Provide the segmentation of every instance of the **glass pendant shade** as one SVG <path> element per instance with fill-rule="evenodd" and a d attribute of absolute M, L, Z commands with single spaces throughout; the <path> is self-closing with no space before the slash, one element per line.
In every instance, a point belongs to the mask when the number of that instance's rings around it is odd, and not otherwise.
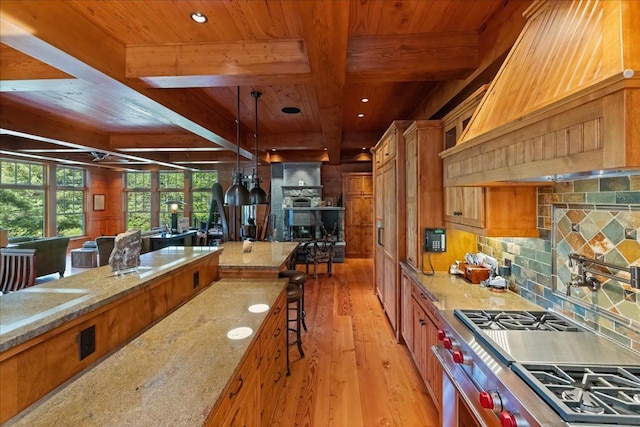
<path fill-rule="evenodd" d="M 258 173 L 258 98 L 262 95 L 261 92 L 256 91 L 252 91 L 251 95 L 255 100 L 255 131 L 254 135 L 255 143 L 255 167 L 253 183 L 254 185 L 250 192 L 250 200 L 251 204 L 267 204 L 267 196 L 264 190 L 260 186 L 260 179 Z"/>
<path fill-rule="evenodd" d="M 237 151 L 236 166 L 233 173 L 233 185 L 226 191 L 224 200 L 226 205 L 235 206 L 247 205 L 250 204 L 250 193 L 242 183 L 242 173 L 239 164 L 240 138 L 240 88 L 238 85 L 237 90 L 237 117 L 236 121 L 237 133 Z"/>

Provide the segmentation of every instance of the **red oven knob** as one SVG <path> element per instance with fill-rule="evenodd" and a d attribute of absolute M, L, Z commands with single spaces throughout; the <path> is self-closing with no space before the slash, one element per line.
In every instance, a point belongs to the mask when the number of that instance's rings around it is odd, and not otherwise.
<path fill-rule="evenodd" d="M 442 340 L 444 348 L 448 349 L 452 349 L 453 348 L 453 344 L 451 339 L 448 337 L 446 337 Z"/>
<path fill-rule="evenodd" d="M 501 427 L 517 427 L 517 423 L 516 418 L 511 412 L 507 411 L 502 411 L 499 416 L 501 425 Z"/>
<path fill-rule="evenodd" d="M 489 409 L 493 410 L 497 415 L 502 409 L 502 403 L 500 395 L 498 391 L 494 390 L 490 391 L 483 391 L 479 393 L 479 401 L 482 408 Z"/>
<path fill-rule="evenodd" d="M 439 341 L 443 341 L 446 336 L 446 334 L 444 330 L 438 330 L 437 333 L 437 338 Z"/>
<path fill-rule="evenodd" d="M 463 353 L 459 350 L 454 350 L 452 356 L 453 354 L 453 360 L 455 363 L 462 364 L 464 363 L 464 357 Z"/>
<path fill-rule="evenodd" d="M 494 407 L 494 403 L 492 395 L 489 392 L 483 391 L 479 393 L 479 399 L 481 407 L 487 409 L 493 409 Z"/>

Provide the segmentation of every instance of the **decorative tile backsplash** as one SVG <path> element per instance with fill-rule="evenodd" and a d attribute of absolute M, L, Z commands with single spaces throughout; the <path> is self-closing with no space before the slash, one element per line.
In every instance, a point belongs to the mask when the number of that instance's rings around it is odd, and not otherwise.
<path fill-rule="evenodd" d="M 571 290 L 572 298 L 566 298 L 566 282 L 570 277 L 566 256 L 571 252 L 603 256 L 606 261 L 616 264 L 640 265 L 640 173 L 634 173 L 627 176 L 599 178 L 556 183 L 552 186 L 538 188 L 538 226 L 541 238 L 496 238 L 478 237 L 478 250 L 489 254 L 502 261 L 505 254 L 510 254 L 514 261 L 510 279 L 512 288 L 522 296 L 544 308 L 551 308 L 567 315 L 603 333 L 623 345 L 640 351 L 640 294 L 635 290 L 627 289 L 624 283 L 613 280 L 607 280 L 601 291 L 593 295 L 583 288 Z"/>
<path fill-rule="evenodd" d="M 577 266 L 570 266 L 568 255 L 574 253 L 626 268 L 640 265 L 640 242 L 637 238 L 637 231 L 640 226 L 640 210 L 612 210 L 590 205 L 554 206 L 555 274 L 555 290 L 566 293 L 569 282 L 575 279 Z M 640 323 L 640 298 L 637 298 L 638 289 L 632 289 L 628 283 L 631 275 L 627 271 L 593 265 L 593 269 L 621 278 L 623 280 L 617 280 L 601 275 L 595 275 L 602 283 L 601 291 L 593 292 L 586 287 L 570 288 L 571 295 L 589 305 L 597 306 L 614 314 L 621 315 Z"/>

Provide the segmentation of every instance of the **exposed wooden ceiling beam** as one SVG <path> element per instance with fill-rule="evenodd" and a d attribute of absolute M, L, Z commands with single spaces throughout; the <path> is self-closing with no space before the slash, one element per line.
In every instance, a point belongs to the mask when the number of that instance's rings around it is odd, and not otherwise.
<path fill-rule="evenodd" d="M 330 162 L 335 165 L 340 163 L 341 134 L 343 115 L 342 107 L 346 75 L 347 47 L 350 7 L 349 2 L 341 1 L 328 1 L 324 2 L 310 1 L 297 1 L 296 5 L 301 19 L 305 44 L 309 58 L 309 62 L 314 79 L 314 86 L 320 112 L 320 119 Z"/>
<path fill-rule="evenodd" d="M 133 78 L 161 76 L 217 76 L 230 75 L 241 76 L 291 74 L 309 74 L 310 70 L 302 40 L 270 40 L 268 41 L 250 41 L 223 43 L 208 43 L 126 46 L 126 78 Z M 213 62 L 210 58 L 217 58 Z"/>
<path fill-rule="evenodd" d="M 49 80 L 60 79 L 67 79 L 72 78 L 72 76 L 33 58 L 23 53 L 4 44 L 0 44 L 0 77 L 3 81 L 3 87 L 7 81 L 26 80 L 36 80 L 45 79 Z"/>
<path fill-rule="evenodd" d="M 295 85 L 308 84 L 312 82 L 312 78 L 311 73 L 297 74 L 286 74 L 247 75 L 213 75 L 191 76 L 171 76 L 149 77 L 142 77 L 139 79 L 152 88 L 164 88 L 168 89 L 183 88 L 210 87 L 245 86 L 276 85 Z"/>
<path fill-rule="evenodd" d="M 219 122 L 210 120 L 210 114 L 206 111 L 202 111 L 197 122 L 179 112 L 183 110 L 191 112 L 192 100 L 185 95 L 179 96 L 170 96 L 162 91 L 149 92 L 136 87 L 134 81 L 124 79 L 125 61 L 125 49 L 121 44 L 70 9 L 62 8 L 57 2 L 54 8 L 47 8 L 45 3 L 36 4 L 29 2 L 5 2 L 0 17 L 0 34 L 7 45 L 71 75 L 119 94 L 121 99 L 149 112 L 162 121 L 174 124 L 228 149 L 234 150 L 237 146 L 208 127 Z M 38 20 L 39 34 L 33 34 L 27 29 L 35 27 L 30 21 Z M 65 52 L 46 41 L 55 40 L 57 44 L 65 46 Z M 253 154 L 241 148 L 242 155 L 251 159 Z M 71 27 L 76 31 L 64 31 Z M 177 108 L 170 107 L 175 104 Z"/>
<path fill-rule="evenodd" d="M 187 149 L 203 149 L 209 151 L 229 151 L 227 149 L 211 143 L 211 142 L 193 134 L 179 134 L 163 135 L 165 134 L 155 135 L 144 134 L 142 135 L 112 135 L 110 141 L 111 149 L 133 152 L 137 150 L 141 151 L 145 150 L 159 150 L 172 149 L 177 151 Z"/>
<path fill-rule="evenodd" d="M 274 133 L 262 135 L 260 137 L 260 148 L 264 150 L 277 149 L 292 150 L 314 148 L 322 150 L 324 148 L 325 140 L 322 132 L 290 132 L 288 133 Z"/>
<path fill-rule="evenodd" d="M 452 78 L 464 78 L 478 66 L 478 34 L 470 33 L 433 33 L 429 34 L 357 37 L 349 39 L 347 62 L 347 78 L 350 83 L 373 82 L 382 82 L 440 80 Z"/>

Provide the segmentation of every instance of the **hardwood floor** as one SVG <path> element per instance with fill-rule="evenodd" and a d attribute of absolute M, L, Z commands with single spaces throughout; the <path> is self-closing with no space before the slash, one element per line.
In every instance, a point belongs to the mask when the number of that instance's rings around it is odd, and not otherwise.
<path fill-rule="evenodd" d="M 291 377 L 287 376 L 271 426 L 337 427 L 382 426 L 417 427 L 438 425 L 438 413 L 430 398 L 405 346 L 396 343 L 380 303 L 373 291 L 373 261 L 369 259 L 347 259 L 346 264 L 333 264 L 333 277 L 327 278 L 326 269 L 319 268 L 318 280 L 310 274 L 305 286 L 305 291 L 308 333 L 303 332 L 303 347 L 306 357 L 301 359 L 295 346 L 289 348 L 291 360 Z"/>

